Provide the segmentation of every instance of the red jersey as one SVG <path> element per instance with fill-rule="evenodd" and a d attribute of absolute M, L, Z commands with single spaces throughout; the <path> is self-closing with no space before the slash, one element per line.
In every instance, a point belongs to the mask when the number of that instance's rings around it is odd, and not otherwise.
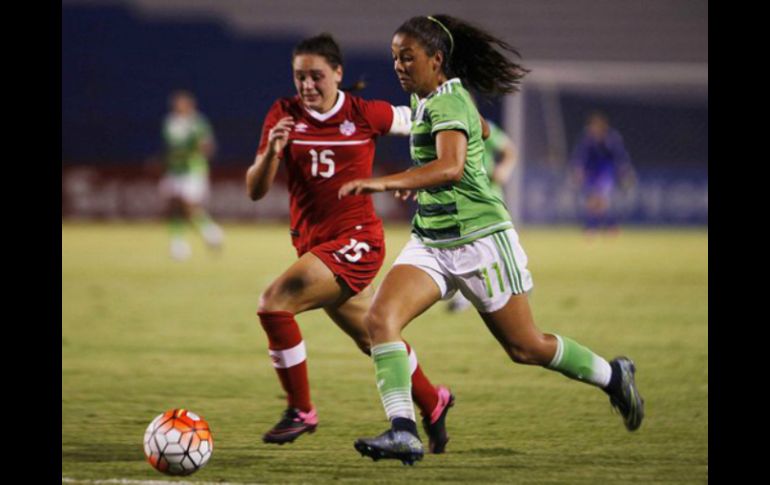
<path fill-rule="evenodd" d="M 371 177 L 376 138 L 389 132 L 393 123 L 393 109 L 390 103 L 377 100 L 367 100 L 340 91 L 337 101 L 331 110 L 322 114 L 305 108 L 298 96 L 279 99 L 273 104 L 265 118 L 258 153 L 262 153 L 266 148 L 270 129 L 283 117 L 290 116 L 296 121 L 286 146 L 281 154 L 282 162 L 286 164 L 290 197 L 290 220 L 293 243 L 301 253 L 314 246 L 336 238 L 360 226 L 374 225 L 381 228 L 381 221 L 375 213 L 371 195 L 350 196 L 338 199 L 338 190 L 345 183 L 352 180 Z"/>

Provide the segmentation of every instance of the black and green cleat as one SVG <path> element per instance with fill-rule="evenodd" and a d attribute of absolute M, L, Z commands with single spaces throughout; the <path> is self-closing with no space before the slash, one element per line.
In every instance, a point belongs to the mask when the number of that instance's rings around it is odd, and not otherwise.
<path fill-rule="evenodd" d="M 422 443 L 418 437 L 407 431 L 391 429 L 373 438 L 360 438 L 354 444 L 355 449 L 360 452 L 362 456 L 369 456 L 375 461 L 382 459 L 398 459 L 405 465 L 413 465 L 415 461 L 422 460 L 424 452 Z"/>
<path fill-rule="evenodd" d="M 626 357 L 617 357 L 609 363 L 614 368 L 618 368 L 621 374 L 620 381 L 618 388 L 614 393 L 610 394 L 610 404 L 622 415 L 625 426 L 630 431 L 636 431 L 640 426 L 644 417 L 644 401 L 636 387 L 635 382 L 635 373 L 636 369 L 633 361 Z"/>

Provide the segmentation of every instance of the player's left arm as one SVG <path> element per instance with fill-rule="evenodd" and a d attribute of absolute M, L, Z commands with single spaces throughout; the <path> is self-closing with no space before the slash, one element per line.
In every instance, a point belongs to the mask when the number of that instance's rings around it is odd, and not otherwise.
<path fill-rule="evenodd" d="M 216 150 L 216 140 L 212 137 L 208 137 L 201 140 L 199 145 L 201 151 L 208 160 L 215 154 Z"/>
<path fill-rule="evenodd" d="M 505 133 L 501 132 L 500 135 L 499 143 L 496 147 L 496 151 L 500 154 L 500 161 L 496 164 L 492 178 L 493 181 L 500 185 L 505 185 L 510 178 L 517 163 L 518 156 L 516 148 L 512 141 Z"/>
<path fill-rule="evenodd" d="M 458 182 L 462 179 L 465 164 L 467 149 L 467 142 L 466 133 L 459 130 L 450 129 L 439 131 L 436 135 L 436 144 L 437 158 L 427 164 L 402 172 L 387 176 L 356 180 L 346 183 L 339 189 L 338 196 L 341 198 L 348 195 L 356 195 L 395 190 L 400 191 L 423 189 Z"/>
<path fill-rule="evenodd" d="M 364 104 L 364 114 L 376 133 L 383 134 L 401 136 L 409 136 L 411 132 L 412 122 L 412 109 L 408 106 L 395 106 L 383 101 L 375 100 L 370 100 Z M 416 199 L 416 192 L 413 196 L 411 191 L 407 190 L 399 191 L 394 191 L 394 196 L 399 199 L 406 200 L 411 196 Z"/>
<path fill-rule="evenodd" d="M 408 136 L 410 135 L 412 123 L 411 118 L 412 113 L 410 107 L 406 106 L 391 106 L 393 117 L 391 125 L 387 133 L 391 135 Z"/>
<path fill-rule="evenodd" d="M 491 133 L 491 130 L 489 125 L 485 118 L 483 116 L 479 115 L 480 122 L 482 130 L 482 140 L 486 141 L 489 137 Z"/>
<path fill-rule="evenodd" d="M 210 124 L 207 119 L 203 118 L 201 120 L 201 134 L 199 142 L 199 149 L 208 160 L 215 154 L 217 146 L 213 131 Z"/>

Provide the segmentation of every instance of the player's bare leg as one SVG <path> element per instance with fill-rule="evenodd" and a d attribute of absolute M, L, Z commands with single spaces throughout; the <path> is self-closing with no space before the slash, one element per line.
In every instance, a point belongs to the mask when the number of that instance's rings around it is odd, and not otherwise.
<path fill-rule="evenodd" d="M 429 450 L 434 453 L 440 453 L 444 451 L 449 438 L 446 431 L 445 421 L 447 412 L 454 405 L 454 397 L 446 386 L 433 386 L 423 371 L 417 359 L 416 352 L 407 344 L 407 350 L 410 364 L 412 391 L 412 396 L 423 417 L 423 424 L 429 439 Z M 328 306 L 324 309 L 333 321 L 347 334 L 352 338 L 363 352 L 370 356 L 371 345 L 369 335 L 364 320 L 367 311 L 371 306 L 374 295 L 374 291 L 371 285 L 362 291 L 348 299 L 341 304 Z"/>
<path fill-rule="evenodd" d="M 427 273 L 412 265 L 395 265 L 388 273 L 376 293 L 370 309 L 366 317 L 366 323 L 373 345 L 395 341 L 400 339 L 402 330 L 413 320 L 441 299 L 440 289 L 435 282 Z"/>
<path fill-rule="evenodd" d="M 367 329 L 364 320 L 365 315 L 373 300 L 374 290 L 370 285 L 356 295 L 341 282 L 343 287 L 343 291 L 350 296 L 346 299 L 324 307 L 324 310 L 336 325 L 352 339 L 363 353 L 370 355 L 370 350 L 371 344 Z"/>
<path fill-rule="evenodd" d="M 582 345 L 566 337 L 542 333 L 535 325 L 526 294 L 512 295 L 503 309 L 490 313 L 479 313 L 486 325 L 514 362 L 524 364 L 542 366 L 559 372 L 570 378 L 591 384 L 601 388 L 610 396 L 610 402 L 623 416 L 626 427 L 631 431 L 639 427 L 644 415 L 644 402 L 637 390 L 634 381 L 635 366 L 631 360 L 621 356 L 609 362 Z"/>
<path fill-rule="evenodd" d="M 369 456 L 373 459 L 398 459 L 407 465 L 421 459 L 424 453 L 422 444 L 418 437 L 410 388 L 409 362 L 406 347 L 401 338 L 401 331 L 410 322 L 437 302 L 441 296 L 439 287 L 427 273 L 411 265 L 397 265 L 390 270 L 376 294 L 372 306 L 366 316 L 366 323 L 372 342 L 372 352 L 375 364 L 377 385 L 391 428 L 377 437 L 358 439 L 353 446 L 363 455 Z"/>
<path fill-rule="evenodd" d="M 259 311 L 285 311 L 297 314 L 302 312 L 335 304 L 349 298 L 349 294 L 345 295 L 334 274 L 317 256 L 309 252 L 301 257 L 269 285 L 260 298 Z"/>
<path fill-rule="evenodd" d="M 556 353 L 557 341 L 553 335 L 543 334 L 535 325 L 526 294 L 512 295 L 507 304 L 501 309 L 492 313 L 479 313 L 489 329 L 513 361 L 523 364 L 547 366 Z"/>
<path fill-rule="evenodd" d="M 258 313 L 262 325 L 268 337 L 270 355 L 283 388 L 287 394 L 287 407 L 280 421 L 263 436 L 263 442 L 281 444 L 291 442 L 304 433 L 313 433 L 318 425 L 318 418 L 310 398 L 304 342 L 294 316 L 301 312 L 334 304 L 350 296 L 344 294 L 333 273 L 319 258 L 311 253 L 306 253 L 274 281 L 261 296 Z"/>

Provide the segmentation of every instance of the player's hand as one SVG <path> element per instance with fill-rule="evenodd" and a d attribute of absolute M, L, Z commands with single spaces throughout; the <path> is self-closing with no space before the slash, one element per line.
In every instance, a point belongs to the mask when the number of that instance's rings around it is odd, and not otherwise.
<path fill-rule="evenodd" d="M 385 191 L 385 184 L 375 179 L 358 179 L 344 184 L 338 191 L 338 198 L 340 199 L 345 196 L 352 195 L 368 194 L 372 193 Z"/>
<path fill-rule="evenodd" d="M 507 173 L 502 169 L 500 165 L 497 165 L 494 170 L 491 179 L 492 182 L 498 185 L 503 186 L 507 183 Z"/>
<path fill-rule="evenodd" d="M 396 190 L 394 193 L 394 197 L 403 201 L 405 201 L 409 199 L 409 198 L 411 194 L 412 196 L 412 200 L 417 200 L 417 196 L 418 196 L 417 192 L 416 192 L 412 195 L 412 191 L 410 190 Z"/>
<path fill-rule="evenodd" d="M 269 131 L 268 140 L 269 149 L 275 153 L 280 153 L 287 144 L 289 135 L 295 124 L 294 120 L 290 117 L 287 116 L 279 120 L 273 128 Z"/>

